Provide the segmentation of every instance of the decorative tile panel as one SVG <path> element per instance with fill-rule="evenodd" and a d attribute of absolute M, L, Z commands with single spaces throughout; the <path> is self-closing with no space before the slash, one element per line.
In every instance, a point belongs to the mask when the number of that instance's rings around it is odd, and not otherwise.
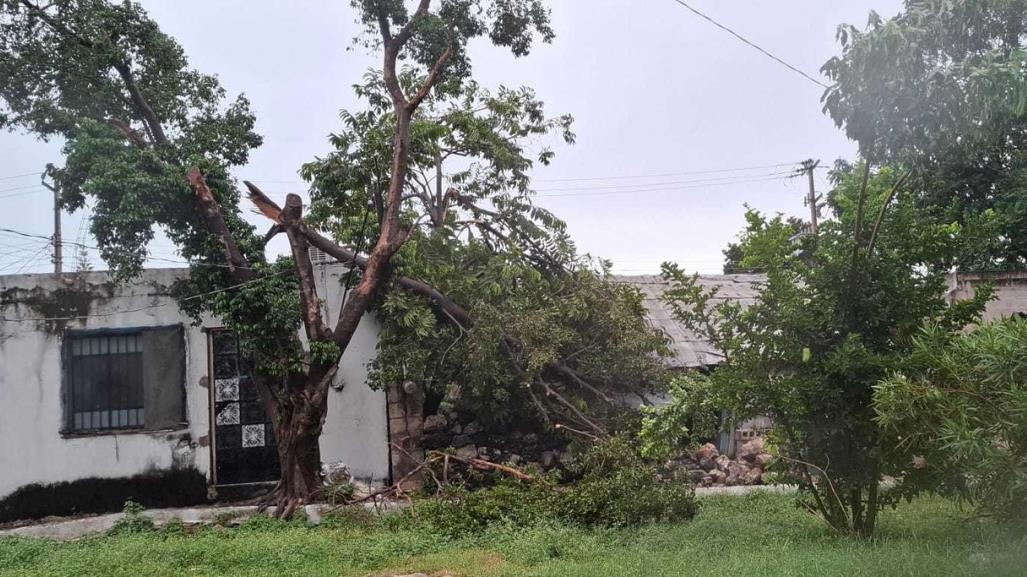
<path fill-rule="evenodd" d="M 240 423 L 240 407 L 238 403 L 227 403 L 218 411 L 216 421 L 217 425 L 236 425 Z"/>
<path fill-rule="evenodd" d="M 258 425 L 244 425 L 242 428 L 242 445 L 244 448 L 263 447 L 265 446 L 265 426 L 262 424 Z"/>
<path fill-rule="evenodd" d="M 238 401 L 240 398 L 239 378 L 231 378 L 229 379 L 217 379 L 215 382 L 215 402 Z"/>

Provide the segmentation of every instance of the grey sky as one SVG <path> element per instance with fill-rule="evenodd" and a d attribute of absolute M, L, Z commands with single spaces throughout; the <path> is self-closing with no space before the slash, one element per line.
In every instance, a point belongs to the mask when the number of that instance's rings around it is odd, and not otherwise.
<path fill-rule="evenodd" d="M 821 111 L 821 89 L 669 0 L 555 0 L 551 2 L 557 39 L 521 60 L 483 44 L 474 46 L 475 76 L 485 87 L 530 85 L 546 103 L 549 114 L 573 113 L 579 142 L 571 147 L 557 145 L 554 165 L 536 171 L 539 202 L 565 220 L 581 251 L 614 260 L 617 273 L 657 272 L 660 261 L 673 259 L 692 271 L 720 272 L 723 248 L 741 229 L 745 202 L 763 211 L 807 216 L 803 203 L 806 180 L 763 177 L 789 167 L 643 178 L 616 178 L 774 165 L 814 157 L 828 164 L 838 157 L 852 158 L 855 148 Z M 328 150 L 326 135 L 338 128 L 338 110 L 359 107 L 349 87 L 378 62 L 360 49 L 347 50 L 357 30 L 348 1 L 147 0 L 143 3 L 166 32 L 179 39 L 197 69 L 218 74 L 230 93 L 245 92 L 252 101 L 265 142 L 238 175 L 259 182 L 276 196 L 304 190 L 295 172 L 301 164 Z M 822 62 L 838 52 L 834 31 L 841 22 L 863 24 L 871 8 L 888 17 L 899 11 L 901 0 L 690 0 L 691 4 L 816 78 Z M 0 226 L 48 236 L 53 225 L 49 198 L 34 177 L 4 178 L 39 170 L 48 162 L 61 163 L 58 145 L 36 142 L 29 136 L 0 133 Z M 44 244 L 0 234 L 0 275 L 18 271 L 45 272 L 51 267 Z M 83 216 L 64 216 L 65 238 L 79 239 Z M 165 241 L 156 243 L 155 255 L 175 260 L 174 249 Z M 817 186 L 827 186 L 821 171 Z"/>

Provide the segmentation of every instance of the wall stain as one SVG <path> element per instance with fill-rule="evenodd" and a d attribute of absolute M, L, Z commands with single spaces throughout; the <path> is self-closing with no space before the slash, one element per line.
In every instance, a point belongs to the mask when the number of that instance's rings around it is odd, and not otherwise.
<path fill-rule="evenodd" d="M 26 306 L 33 312 L 32 316 L 49 320 L 37 321 L 38 329 L 53 335 L 60 335 L 68 325 L 74 322 L 83 326 L 87 323 L 85 318 L 77 318 L 88 316 L 94 306 L 105 302 L 113 297 L 116 286 L 113 282 L 90 283 L 78 275 L 70 275 L 57 278 L 59 285 L 54 291 L 41 287 L 30 288 L 14 287 L 0 291 L 0 311 L 9 307 Z"/>

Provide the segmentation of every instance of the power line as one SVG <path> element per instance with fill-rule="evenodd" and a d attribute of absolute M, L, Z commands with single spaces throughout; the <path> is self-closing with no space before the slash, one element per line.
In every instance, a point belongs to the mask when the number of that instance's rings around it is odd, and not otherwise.
<path fill-rule="evenodd" d="M 26 185 L 15 187 L 0 189 L 0 192 L 8 192 L 24 190 L 40 188 L 39 189 L 45 188 L 40 184 L 35 184 L 33 185 Z"/>
<path fill-rule="evenodd" d="M 0 177 L 0 181 L 11 180 L 33 176 L 40 176 L 42 173 L 42 171 L 34 171 L 36 172 L 25 173 L 21 174 L 11 175 Z"/>
<path fill-rule="evenodd" d="M 742 36 L 738 33 L 691 6 L 683 0 L 673 0 L 685 8 L 719 28 L 725 31 L 744 43 L 805 78 L 811 82 L 825 89 L 829 89 L 829 86 L 811 76 L 797 67 L 792 65 L 751 41 Z"/>
<path fill-rule="evenodd" d="M 553 179 L 535 179 L 536 182 L 562 182 L 585 181 L 617 180 L 649 178 L 680 176 L 712 174 L 749 171 L 756 170 L 767 169 L 798 165 L 798 162 L 788 162 L 758 166 L 741 167 L 691 171 L 655 174 L 629 175 L 598 177 L 561 178 Z"/>
<path fill-rule="evenodd" d="M 23 192 L 19 192 L 5 195 L 0 195 L 0 199 L 10 198 L 29 195 L 37 194 L 45 189 L 40 188 L 36 190 L 28 190 Z"/>
<path fill-rule="evenodd" d="M 558 197 L 583 196 L 594 196 L 628 194 L 659 192 L 674 192 L 691 189 L 755 183 L 782 181 L 788 180 L 792 178 L 791 176 L 775 176 L 773 177 L 764 177 L 745 180 L 739 180 L 727 182 L 717 182 L 705 184 L 698 184 L 668 188 L 641 189 L 635 190 L 616 190 L 592 192 L 573 192 L 542 194 L 534 195 L 541 198 Z"/>
<path fill-rule="evenodd" d="M 791 170 L 760 174 L 748 174 L 697 179 L 691 179 L 678 181 L 619 184 L 596 186 L 570 187 L 537 189 L 534 191 L 538 193 L 576 191 L 625 189 L 682 185 L 700 184 L 718 182 L 723 182 L 775 176 L 794 175 L 795 171 Z"/>

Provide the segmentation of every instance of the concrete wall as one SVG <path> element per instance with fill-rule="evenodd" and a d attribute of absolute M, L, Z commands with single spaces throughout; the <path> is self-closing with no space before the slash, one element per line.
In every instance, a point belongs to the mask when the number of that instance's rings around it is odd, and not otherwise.
<path fill-rule="evenodd" d="M 949 276 L 950 290 L 948 296 L 949 302 L 971 298 L 974 294 L 975 287 L 984 284 L 991 284 L 995 290 L 995 299 L 988 303 L 984 315 L 985 321 L 1014 316 L 1020 314 L 1027 314 L 1027 272 L 996 272 L 992 273 L 957 273 Z"/>
<path fill-rule="evenodd" d="M 168 294 L 168 288 L 187 271 L 179 269 L 152 269 L 130 284 L 115 286 L 104 272 L 58 276 L 47 274 L 0 276 L 0 499 L 22 486 L 92 478 L 115 478 L 174 468 L 193 468 L 210 478 L 210 421 L 206 327 L 220 326 L 210 318 L 201 327 L 191 326 Z M 187 426 L 174 430 L 88 435 L 62 435 L 63 420 L 62 377 L 62 335 L 66 329 L 101 329 L 167 326 L 185 324 L 185 381 Z M 344 358 L 338 377 L 345 386 L 329 395 L 329 413 L 321 443 L 325 462 L 344 461 L 358 477 L 381 480 L 388 476 L 388 452 L 385 393 L 368 389 L 366 364 L 375 354 L 377 325 L 372 317 L 364 318 Z M 340 265 L 325 266 L 320 287 L 332 314 L 338 310 L 342 294 Z M 40 319 L 89 315 L 84 319 L 66 322 L 51 322 Z"/>

